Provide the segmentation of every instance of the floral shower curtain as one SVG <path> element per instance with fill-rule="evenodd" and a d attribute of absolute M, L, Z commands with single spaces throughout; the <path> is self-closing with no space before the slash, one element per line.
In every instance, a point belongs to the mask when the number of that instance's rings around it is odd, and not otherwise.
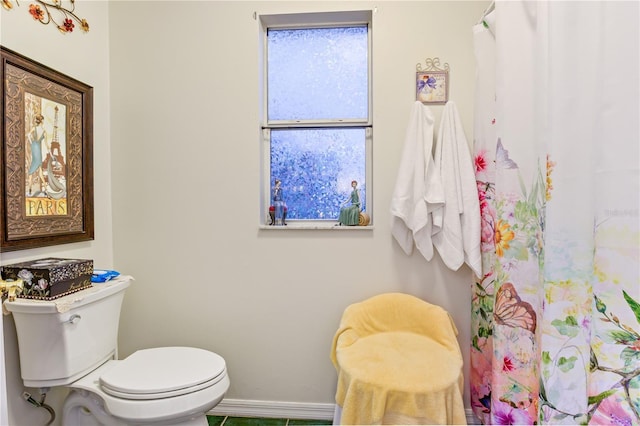
<path fill-rule="evenodd" d="M 473 28 L 477 68 L 474 144 L 476 173 L 482 218 L 483 277 L 477 277 L 472 292 L 471 404 L 475 414 L 484 424 L 583 424 L 640 425 L 640 173 L 639 4 L 635 2 L 589 2 L 497 1 L 494 10 Z"/>

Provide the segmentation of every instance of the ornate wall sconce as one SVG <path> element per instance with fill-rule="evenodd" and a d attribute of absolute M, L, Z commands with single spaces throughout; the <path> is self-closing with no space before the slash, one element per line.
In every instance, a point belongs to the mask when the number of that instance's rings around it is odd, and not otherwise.
<path fill-rule="evenodd" d="M 70 6 L 68 7 L 63 6 L 62 0 L 35 0 L 29 6 L 29 12 L 34 19 L 45 25 L 51 23 L 53 23 L 61 33 L 65 34 L 73 31 L 75 27 L 75 23 L 79 24 L 81 30 L 84 32 L 89 32 L 89 25 L 86 19 L 78 17 L 75 13 L 75 0 L 69 0 Z M 13 9 L 13 0 L 0 0 L 3 7 L 7 10 Z M 16 5 L 20 6 L 18 0 L 15 0 Z"/>

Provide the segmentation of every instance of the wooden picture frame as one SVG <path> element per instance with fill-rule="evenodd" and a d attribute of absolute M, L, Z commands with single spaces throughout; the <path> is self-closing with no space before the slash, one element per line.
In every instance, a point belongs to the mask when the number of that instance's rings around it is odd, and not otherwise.
<path fill-rule="evenodd" d="M 0 147 L 2 162 L 0 169 L 0 252 L 34 248 L 69 243 L 94 240 L 93 176 L 93 88 L 83 83 L 6 48 L 0 46 L 2 86 L 2 140 Z"/>

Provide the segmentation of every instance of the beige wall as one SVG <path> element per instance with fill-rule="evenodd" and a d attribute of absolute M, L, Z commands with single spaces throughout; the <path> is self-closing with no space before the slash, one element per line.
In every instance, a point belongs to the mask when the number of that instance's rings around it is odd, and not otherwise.
<path fill-rule="evenodd" d="M 318 2 L 219 1 L 177 2 L 79 2 L 76 9 L 92 23 L 91 33 L 62 36 L 53 29 L 31 23 L 25 3 L 11 12 L 2 11 L 2 44 L 92 85 L 95 91 L 96 241 L 2 255 L 2 263 L 51 255 L 94 258 L 99 266 L 115 268 L 136 278 L 126 297 L 120 323 L 120 352 L 123 357 L 140 348 L 161 345 L 193 345 L 216 351 L 226 358 L 231 381 L 228 399 L 333 404 L 336 375 L 329 358 L 332 337 L 346 305 L 382 292 L 399 291 L 414 294 L 449 310 L 457 324 L 462 351 L 468 359 L 471 270 L 449 271 L 437 256 L 429 263 L 418 254 L 406 256 L 391 237 L 389 206 L 414 93 L 415 66 L 431 56 L 451 65 L 450 99 L 456 101 L 471 144 L 474 67 L 471 30 L 489 2 L 383 1 Z M 267 231 L 258 229 L 260 188 L 258 24 L 252 14 L 378 8 L 374 16 L 373 80 L 374 90 L 374 231 L 329 231 L 309 230 Z M 29 408 L 19 398 L 22 388 L 18 377 L 9 377 L 10 414 L 17 425 Z M 10 321 L 5 322 L 9 370 L 16 370 L 16 347 Z M 442 106 L 432 107 L 439 120 Z"/>
<path fill-rule="evenodd" d="M 196 345 L 218 352 L 227 360 L 231 380 L 230 399 L 332 403 L 336 378 L 329 356 L 331 340 L 346 305 L 381 292 L 400 291 L 418 295 L 451 311 L 460 330 L 460 342 L 466 357 L 468 353 L 471 272 L 465 267 L 456 273 L 445 268 L 439 259 L 428 262 L 418 255 L 407 257 L 391 237 L 389 206 L 414 93 L 415 65 L 434 55 L 451 66 L 451 99 L 456 101 L 468 133 L 471 137 L 474 72 L 471 27 L 478 20 L 486 4 L 460 2 L 187 2 L 143 3 L 118 2 L 111 4 L 111 51 L 114 255 L 116 265 L 137 278 L 125 300 L 120 338 L 123 356 L 141 347 L 160 345 Z M 374 4 L 373 72 L 374 98 L 374 231 L 349 232 L 298 230 L 277 232 L 258 229 L 260 184 L 258 24 L 252 14 L 372 8 Z M 433 107 L 438 118 L 443 106 Z"/>

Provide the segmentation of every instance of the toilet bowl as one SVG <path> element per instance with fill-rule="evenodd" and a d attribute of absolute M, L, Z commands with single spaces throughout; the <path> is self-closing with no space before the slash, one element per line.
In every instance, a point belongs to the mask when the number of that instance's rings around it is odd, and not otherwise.
<path fill-rule="evenodd" d="M 125 359 L 109 361 L 79 380 L 68 385 L 73 390 L 65 400 L 63 408 L 63 425 L 80 426 L 97 424 L 140 425 L 146 424 L 163 425 L 207 425 L 205 413 L 214 407 L 221 401 L 229 386 L 229 379 L 226 370 L 224 359 L 215 353 L 196 348 L 184 347 L 162 347 L 137 351 Z"/>
<path fill-rule="evenodd" d="M 186 426 L 207 425 L 206 414 L 222 400 L 230 384 L 224 359 L 219 354 L 198 348 L 177 346 L 142 349 L 121 360 L 115 360 L 118 321 L 124 291 L 130 284 L 126 277 L 51 301 L 37 301 L 21 299 L 5 303 L 6 308 L 13 314 L 17 332 L 23 382 L 29 387 L 44 388 L 55 386 L 68 386 L 71 390 L 64 402 L 62 412 L 62 424 L 66 426 L 121 425 L 177 425 Z M 47 363 L 42 362 L 43 353 L 47 353 Z"/>

